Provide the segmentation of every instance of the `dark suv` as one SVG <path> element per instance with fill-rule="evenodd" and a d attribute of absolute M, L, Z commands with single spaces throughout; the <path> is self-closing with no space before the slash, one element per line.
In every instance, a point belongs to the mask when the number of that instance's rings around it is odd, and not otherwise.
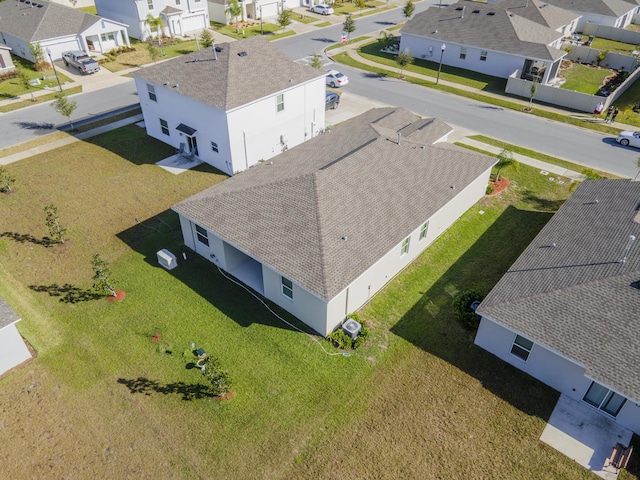
<path fill-rule="evenodd" d="M 334 92 L 327 91 L 326 94 L 325 106 L 325 110 L 334 109 L 338 107 L 340 100 L 340 98 L 338 94 Z"/>

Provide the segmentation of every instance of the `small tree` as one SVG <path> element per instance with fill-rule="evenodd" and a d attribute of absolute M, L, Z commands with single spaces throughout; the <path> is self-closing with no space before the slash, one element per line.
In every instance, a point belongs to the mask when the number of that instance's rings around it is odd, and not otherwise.
<path fill-rule="evenodd" d="M 162 48 L 162 30 L 165 26 L 161 17 L 154 17 L 150 12 L 145 19 L 144 23 L 148 25 L 151 30 L 155 29 L 158 39 L 159 44 Z"/>
<path fill-rule="evenodd" d="M 351 15 L 348 15 L 345 20 L 343 24 L 343 31 L 347 36 L 347 40 L 351 39 L 350 38 L 350 34 L 354 32 L 356 30 L 356 26 L 354 21 Z"/>
<path fill-rule="evenodd" d="M 380 38 L 379 40 L 381 44 L 383 49 L 387 49 L 392 44 L 394 40 L 394 36 L 390 33 L 385 30 L 382 30 L 380 34 Z"/>
<path fill-rule="evenodd" d="M 117 295 L 111 279 L 111 270 L 109 264 L 96 253 L 92 258 L 91 262 L 94 272 L 93 280 L 94 280 L 93 288 L 99 292 L 103 293 L 106 292 L 110 296 L 116 297 Z"/>
<path fill-rule="evenodd" d="M 500 172 L 502 168 L 515 164 L 516 162 L 513 157 L 513 153 L 507 149 L 503 149 L 497 157 L 498 161 L 496 165 L 496 173 L 495 182 L 499 181 L 500 177 Z"/>
<path fill-rule="evenodd" d="M 157 61 L 162 55 L 162 53 L 160 49 L 155 46 L 152 42 L 148 42 L 147 44 L 147 48 L 150 56 L 154 63 L 157 63 Z"/>
<path fill-rule="evenodd" d="M 68 118 L 70 126 L 73 131 L 74 127 L 71 121 L 71 116 L 77 107 L 77 103 L 73 100 L 69 100 L 66 94 L 62 91 L 56 94 L 55 99 L 52 103 L 51 106 L 55 111 Z"/>
<path fill-rule="evenodd" d="M 414 60 L 414 58 L 411 54 L 407 47 L 405 49 L 396 56 L 396 61 L 400 67 L 401 68 L 400 73 L 400 75 L 402 75 L 403 69 L 408 65 L 412 64 Z"/>
<path fill-rule="evenodd" d="M 31 79 L 26 69 L 20 66 L 16 66 L 16 72 L 18 80 L 23 88 L 25 88 L 31 95 L 31 101 L 35 102 L 36 99 L 32 90 Z"/>
<path fill-rule="evenodd" d="M 236 29 L 236 33 L 238 33 L 238 19 L 242 14 L 242 7 L 237 0 L 230 0 L 228 6 L 225 10 L 225 14 L 229 16 L 231 20 L 235 22 Z"/>
<path fill-rule="evenodd" d="M 201 34 L 200 37 L 200 41 L 202 45 L 204 48 L 208 48 L 212 46 L 213 44 L 213 36 L 209 30 L 208 29 L 204 29 Z"/>
<path fill-rule="evenodd" d="M 44 56 L 44 52 L 42 47 L 40 43 L 36 42 L 34 43 L 30 43 L 29 46 L 34 62 L 35 69 L 39 71 L 49 69 L 49 63 L 45 61 Z"/>
<path fill-rule="evenodd" d="M 0 193 L 10 193 L 16 180 L 13 176 L 11 176 L 7 170 L 0 166 Z"/>
<path fill-rule="evenodd" d="M 291 24 L 292 20 L 292 14 L 290 9 L 283 9 L 281 13 L 278 16 L 277 22 L 279 26 L 283 28 L 283 34 L 286 27 Z"/>
<path fill-rule="evenodd" d="M 532 103 L 538 89 L 538 85 L 537 78 L 534 78 L 534 79 L 531 85 L 530 89 L 529 110 L 530 112 L 532 109 Z"/>
<path fill-rule="evenodd" d="M 413 14 L 415 10 L 415 6 L 412 1 L 413 0 L 408 0 L 404 7 L 403 8 L 403 15 L 407 21 L 408 20 L 409 20 Z"/>
<path fill-rule="evenodd" d="M 211 384 L 211 390 L 213 395 L 216 396 L 223 397 L 231 392 L 232 382 L 227 370 L 222 370 L 222 369 L 217 358 L 207 357 L 205 360 L 202 372 L 205 377 Z"/>
<path fill-rule="evenodd" d="M 605 59 L 609 52 L 606 50 L 603 50 L 599 51 L 596 57 L 596 61 L 598 66 L 600 66 L 601 62 Z"/>
<path fill-rule="evenodd" d="M 359 10 L 360 11 L 364 8 L 366 7 L 366 0 L 355 0 L 355 3 Z"/>
<path fill-rule="evenodd" d="M 310 66 L 314 68 L 318 69 L 322 68 L 323 64 L 322 58 L 315 50 L 309 64 Z"/>
<path fill-rule="evenodd" d="M 46 224 L 49 230 L 50 234 L 50 239 L 55 243 L 65 243 L 64 236 L 66 232 L 66 228 L 62 227 L 59 220 L 58 211 L 56 206 L 52 204 L 45 206 L 44 210 L 46 214 Z"/>

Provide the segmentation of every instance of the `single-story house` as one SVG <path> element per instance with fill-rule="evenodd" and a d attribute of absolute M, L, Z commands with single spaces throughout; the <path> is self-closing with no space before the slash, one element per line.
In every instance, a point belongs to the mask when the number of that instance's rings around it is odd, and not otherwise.
<path fill-rule="evenodd" d="M 5 0 L 0 3 L 0 41 L 12 48 L 12 53 L 31 62 L 35 61 L 29 45 L 39 44 L 47 61 L 50 53 L 52 60 L 59 60 L 63 51 L 76 50 L 106 52 L 119 46 L 130 45 L 127 30 L 127 25 L 102 18 L 68 6 L 46 0 Z"/>
<path fill-rule="evenodd" d="M 562 48 L 563 39 L 574 32 L 580 15 L 553 6 L 540 0 L 501 0 L 496 2 L 480 3 L 468 0 L 462 0 L 442 8 L 431 8 L 414 16 L 401 30 L 400 51 L 408 49 L 412 56 L 501 78 L 507 78 L 517 71 L 521 71 L 521 78 L 538 81 L 544 85 L 556 78 L 562 60 L 567 54 Z"/>
<path fill-rule="evenodd" d="M 477 345 L 571 398 L 584 403 L 628 429 L 640 434 L 640 338 L 637 334 L 640 323 L 640 243 L 637 239 L 640 235 L 640 181 L 622 180 L 589 180 L 582 183 L 540 232 L 477 308 L 481 320 L 475 339 Z"/>
<path fill-rule="evenodd" d="M 31 354 L 15 325 L 20 319 L 19 315 L 0 297 L 0 353 L 0 376 L 13 368 L 30 359 Z"/>
<path fill-rule="evenodd" d="M 4 44 L 0 43 L 0 77 L 4 74 L 9 73 L 15 70 L 15 67 L 11 57 L 11 48 Z"/>
<path fill-rule="evenodd" d="M 260 35 L 234 42 L 225 43 L 141 69 L 133 73 L 148 134 L 194 156 L 231 175 L 271 158 L 319 134 L 325 124 L 325 72 L 293 62 Z"/>
<path fill-rule="evenodd" d="M 444 142 L 452 128 L 437 119 L 423 119 L 402 108 L 382 108 L 368 111 L 274 158 L 172 206 L 179 216 L 185 245 L 298 318 L 316 332 L 326 336 L 342 323 L 347 316 L 362 306 L 484 195 L 495 158 L 466 150 Z"/>
<path fill-rule="evenodd" d="M 149 15 L 155 18 L 161 18 L 163 25 L 162 32 L 166 35 L 184 36 L 190 33 L 197 32 L 209 27 L 209 17 L 207 5 L 207 0 L 94 0 L 98 15 L 129 25 L 129 35 L 138 39 L 145 40 L 150 36 L 154 36 L 158 33 L 145 22 Z"/>
<path fill-rule="evenodd" d="M 621 28 L 627 27 L 631 22 L 638 8 L 638 4 L 634 1 L 614 0 L 581 0 L 578 2 L 574 0 L 547 0 L 547 3 L 563 9 L 571 11 L 581 16 L 578 24 L 576 30 L 581 31 L 586 23 L 590 23 Z"/>

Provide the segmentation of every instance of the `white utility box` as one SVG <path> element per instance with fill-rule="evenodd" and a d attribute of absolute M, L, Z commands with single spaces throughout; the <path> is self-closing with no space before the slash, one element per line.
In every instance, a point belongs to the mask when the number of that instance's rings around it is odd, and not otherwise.
<path fill-rule="evenodd" d="M 159 251 L 158 250 L 157 255 L 158 263 L 167 270 L 171 270 L 177 266 L 177 261 L 176 256 L 166 249 L 163 249 Z"/>

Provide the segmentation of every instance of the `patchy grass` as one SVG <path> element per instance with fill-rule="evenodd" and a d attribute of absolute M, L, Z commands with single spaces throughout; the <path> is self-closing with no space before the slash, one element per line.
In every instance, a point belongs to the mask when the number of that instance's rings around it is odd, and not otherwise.
<path fill-rule="evenodd" d="M 310 12 L 307 14 L 300 14 L 296 12 L 292 12 L 291 19 L 298 22 L 306 24 L 317 22 L 321 19 L 316 16 L 316 15 Z"/>
<path fill-rule="evenodd" d="M 591 47 L 592 48 L 602 51 L 607 51 L 613 53 L 619 53 L 628 55 L 635 50 L 637 50 L 637 45 L 630 44 L 608 39 L 597 37 L 593 41 Z"/>
<path fill-rule="evenodd" d="M 268 40 L 274 40 L 288 36 L 295 35 L 295 31 L 285 29 L 284 33 L 279 25 L 263 21 L 262 30 L 259 21 L 251 21 L 237 27 L 234 25 L 226 25 L 214 22 L 211 22 L 213 29 L 223 34 L 236 39 L 241 39 L 261 35 L 263 31 Z"/>
<path fill-rule="evenodd" d="M 153 164 L 175 150 L 145 135 L 144 130 L 131 126 L 6 166 L 17 181 L 15 193 L 0 197 L 0 293 L 24 318 L 17 326 L 39 353 L 38 359 L 1 381 L 0 410 L 12 413 L 3 420 L 3 473 L 13 479 L 28 471 L 35 478 L 94 477 L 108 470 L 113 478 L 209 478 L 214 471 L 216 478 L 475 478 L 590 479 L 588 472 L 537 440 L 558 394 L 473 345 L 471 335 L 457 327 L 450 304 L 454 294 L 474 286 L 488 292 L 570 192 L 567 185 L 549 184 L 532 168 L 502 169 L 512 186 L 498 197 L 484 198 L 359 312 L 374 330 L 370 341 L 350 357 L 325 355 L 311 338 L 282 324 L 245 291 L 222 277 L 211 263 L 183 247 L 177 216 L 168 210 L 172 204 L 226 177 L 204 165 L 175 177 Z M 235 399 L 220 404 L 204 396 L 201 374 L 185 367 L 188 360 L 181 355 L 192 341 L 220 360 L 234 380 Z M 126 291 L 127 297 L 119 304 L 91 298 L 91 255 L 97 252 L 110 262 L 116 287 Z M 45 228 L 43 206 L 54 203 L 69 234 L 64 248 L 43 246 Z M 179 267 L 169 272 L 157 266 L 156 251 L 165 247 L 177 254 Z M 158 332 L 172 354 L 163 353 L 151 339 Z"/>
<path fill-rule="evenodd" d="M 0 100 L 9 99 L 20 95 L 38 92 L 46 88 L 53 89 L 58 89 L 58 85 L 53 68 L 41 71 L 35 71 L 33 63 L 16 56 L 12 56 L 14 63 L 17 67 L 22 67 L 30 79 L 39 79 L 41 83 L 37 86 L 26 89 L 18 78 L 8 79 L 0 82 Z M 64 83 L 72 82 L 70 78 L 61 73 L 60 69 L 57 69 L 58 78 L 64 89 Z"/>
<path fill-rule="evenodd" d="M 137 40 L 131 39 L 131 46 L 136 50 L 119 54 L 114 61 L 105 62 L 101 61 L 101 66 L 112 72 L 116 72 L 153 63 L 153 60 L 150 55 L 146 43 Z M 163 54 L 158 61 L 183 55 L 196 51 L 197 47 L 195 39 L 183 41 L 177 38 L 172 40 L 165 39 L 162 47 L 158 46 Z"/>
<path fill-rule="evenodd" d="M 566 79 L 565 83 L 559 88 L 576 91 L 593 95 L 596 94 L 606 78 L 614 73 L 612 70 L 600 67 L 581 64 L 576 62 L 571 62 L 571 67 L 561 69 L 559 76 Z"/>

